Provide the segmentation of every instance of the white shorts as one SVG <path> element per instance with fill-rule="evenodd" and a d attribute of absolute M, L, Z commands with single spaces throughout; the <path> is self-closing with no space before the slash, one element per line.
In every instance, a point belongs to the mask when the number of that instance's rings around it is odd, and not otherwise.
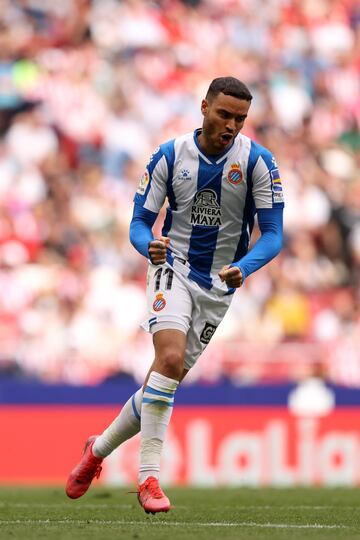
<path fill-rule="evenodd" d="M 195 363 L 211 339 L 217 327 L 223 319 L 234 295 L 220 295 L 201 287 L 195 282 L 177 271 L 167 263 L 163 265 L 154 265 L 150 263 L 147 276 L 147 300 L 149 315 L 148 320 L 141 324 L 143 328 L 153 334 L 162 329 L 177 329 L 184 332 L 187 336 L 187 343 L 184 362 L 184 367 L 189 370 Z"/>

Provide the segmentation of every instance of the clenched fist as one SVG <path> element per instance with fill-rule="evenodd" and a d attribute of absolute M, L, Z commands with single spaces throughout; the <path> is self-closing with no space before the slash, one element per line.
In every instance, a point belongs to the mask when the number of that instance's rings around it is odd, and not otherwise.
<path fill-rule="evenodd" d="M 237 288 L 241 286 L 243 282 L 243 278 L 242 274 L 240 270 L 237 266 L 231 267 L 228 265 L 224 266 L 218 274 L 222 282 L 226 282 L 227 286 L 231 288 Z"/>
<path fill-rule="evenodd" d="M 156 239 L 150 242 L 149 245 L 148 251 L 151 262 L 155 265 L 165 264 L 166 260 L 166 256 L 167 248 L 170 243 L 170 238 L 162 236 L 160 239 Z"/>

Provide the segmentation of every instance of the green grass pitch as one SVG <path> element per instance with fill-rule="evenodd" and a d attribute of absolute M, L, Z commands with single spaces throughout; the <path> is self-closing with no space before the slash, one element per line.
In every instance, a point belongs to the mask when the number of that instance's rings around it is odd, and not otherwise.
<path fill-rule="evenodd" d="M 235 539 L 239 540 L 254 539 L 330 539 L 345 540 L 360 539 L 360 491 L 356 489 L 305 488 L 297 489 L 251 489 L 247 488 L 215 489 L 201 489 L 179 488 L 166 490 L 174 506 L 168 514 L 148 515 L 138 505 L 135 494 L 128 493 L 126 488 L 114 488 L 94 487 L 81 499 L 74 501 L 68 500 L 61 488 L 15 488 L 0 487 L 0 540 L 34 539 L 55 540 L 112 540 L 117 539 L 128 540 L 172 540 L 183 539 L 190 540 Z"/>

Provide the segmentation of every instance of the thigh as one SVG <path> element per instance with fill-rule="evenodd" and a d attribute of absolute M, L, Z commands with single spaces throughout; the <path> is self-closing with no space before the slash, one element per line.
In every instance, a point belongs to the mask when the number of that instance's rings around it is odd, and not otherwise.
<path fill-rule="evenodd" d="M 195 364 L 197 360 L 212 338 L 215 332 L 225 315 L 230 305 L 233 295 L 225 296 L 218 296 L 213 294 L 209 291 L 200 290 L 194 299 L 194 308 L 192 314 L 192 319 L 187 338 L 187 345 L 185 355 L 184 367 L 188 370 Z"/>
<path fill-rule="evenodd" d="M 162 265 L 151 265 L 150 263 L 147 276 L 147 294 L 148 319 L 144 322 L 142 326 L 153 334 L 160 330 L 169 329 L 175 329 L 187 334 L 190 326 L 193 304 L 190 292 L 183 277 L 176 274 L 170 265 L 166 264 Z"/>

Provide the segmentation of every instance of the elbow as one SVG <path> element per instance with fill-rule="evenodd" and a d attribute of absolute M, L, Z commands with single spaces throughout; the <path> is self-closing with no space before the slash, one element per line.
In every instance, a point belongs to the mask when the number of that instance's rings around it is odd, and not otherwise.
<path fill-rule="evenodd" d="M 138 245 L 140 240 L 141 240 L 144 233 L 143 228 L 143 224 L 139 218 L 133 217 L 130 223 L 129 232 L 129 238 L 130 242 L 135 249 L 138 249 Z"/>
<path fill-rule="evenodd" d="M 277 256 L 283 248 L 284 242 L 283 233 L 276 235 L 274 243 L 274 256 Z"/>
<path fill-rule="evenodd" d="M 139 250 L 139 244 L 141 243 L 142 237 L 141 231 L 137 225 L 132 222 L 131 221 L 129 232 L 129 238 L 130 242 L 135 249 Z"/>

